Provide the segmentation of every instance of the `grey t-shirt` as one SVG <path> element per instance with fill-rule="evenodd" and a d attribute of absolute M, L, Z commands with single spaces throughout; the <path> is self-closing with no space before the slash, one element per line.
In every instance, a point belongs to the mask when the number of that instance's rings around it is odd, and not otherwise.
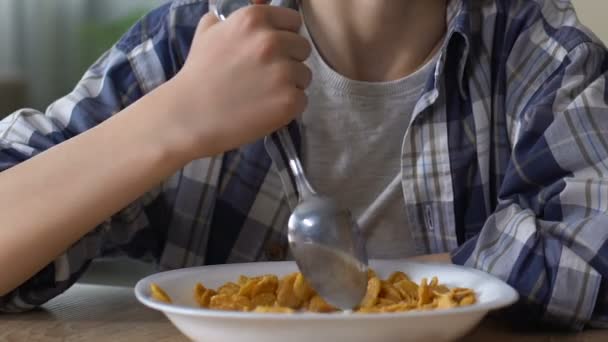
<path fill-rule="evenodd" d="M 302 117 L 304 166 L 312 184 L 319 192 L 333 197 L 341 204 L 350 209 L 359 221 L 367 237 L 367 249 L 370 258 L 401 258 L 416 255 L 417 250 L 412 238 L 405 214 L 401 182 L 401 154 L 404 135 L 409 125 L 415 105 L 429 76 L 434 71 L 435 57 L 416 72 L 402 79 L 389 82 L 362 82 L 349 79 L 337 73 L 323 59 L 313 45 L 313 53 L 306 63 L 313 72 L 313 81 L 307 91 L 309 105 Z M 310 39 L 308 32 L 304 27 L 301 34 Z"/>

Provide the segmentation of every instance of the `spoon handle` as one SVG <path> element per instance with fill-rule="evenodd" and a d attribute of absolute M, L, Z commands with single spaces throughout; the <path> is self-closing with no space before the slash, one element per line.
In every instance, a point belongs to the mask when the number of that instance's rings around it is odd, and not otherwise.
<path fill-rule="evenodd" d="M 301 199 L 307 198 L 311 196 L 316 195 L 305 175 L 303 167 L 291 139 L 288 129 L 284 127 L 277 132 L 279 138 L 289 160 L 289 166 L 295 179 L 296 185 Z M 271 0 L 270 5 L 296 9 L 299 7 L 298 0 Z"/>
<path fill-rule="evenodd" d="M 216 16 L 221 20 L 226 20 L 228 16 L 239 9 L 253 4 L 253 0 L 210 0 L 210 9 L 215 12 Z M 298 5 L 298 0 L 265 0 L 269 5 L 289 8 L 297 10 L 299 6 Z"/>
<path fill-rule="evenodd" d="M 310 185 L 305 175 L 303 167 L 293 144 L 287 128 L 285 127 L 278 130 L 277 134 L 282 145 L 289 160 L 289 166 L 295 179 L 296 185 L 301 199 L 307 198 L 316 194 Z"/>
<path fill-rule="evenodd" d="M 316 195 L 305 176 L 303 167 L 299 159 L 295 148 L 293 144 L 287 128 L 284 127 L 277 132 L 279 138 L 282 146 L 286 153 L 289 160 L 289 166 L 295 179 L 296 185 L 301 199 Z M 252 0 L 216 0 L 209 3 L 215 7 L 214 11 L 217 17 L 222 21 L 226 20 L 229 15 L 241 8 L 252 4 Z M 267 2 L 271 5 L 290 8 L 294 9 L 298 8 L 298 0 L 272 0 Z"/>

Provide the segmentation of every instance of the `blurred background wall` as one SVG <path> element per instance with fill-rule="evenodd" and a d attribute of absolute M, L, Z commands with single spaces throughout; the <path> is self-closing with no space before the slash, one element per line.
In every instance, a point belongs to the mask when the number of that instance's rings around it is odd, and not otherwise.
<path fill-rule="evenodd" d="M 42 110 L 53 100 L 69 92 L 87 67 L 145 12 L 167 0 L 0 0 L 0 117 L 24 105 Z M 579 13 L 580 18 L 597 33 L 599 37 L 608 43 L 608 0 L 572 0 Z"/>
<path fill-rule="evenodd" d="M 26 104 L 37 109 L 44 109 L 53 100 L 67 93 L 75 84 L 82 75 L 87 66 L 91 64 L 143 14 L 164 1 L 162 0 L 0 0 L 0 116 Z"/>

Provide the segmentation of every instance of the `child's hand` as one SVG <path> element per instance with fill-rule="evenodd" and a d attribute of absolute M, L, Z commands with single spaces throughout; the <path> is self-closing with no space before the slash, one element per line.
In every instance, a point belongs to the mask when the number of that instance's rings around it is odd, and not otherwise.
<path fill-rule="evenodd" d="M 211 12 L 201 19 L 191 50 L 184 67 L 170 84 L 172 109 L 170 121 L 178 134 L 182 150 L 192 159 L 223 152 L 258 139 L 285 125 L 305 110 L 307 101 L 304 91 L 311 81 L 311 73 L 304 63 L 311 51 L 309 42 L 298 34 L 302 22 L 299 14 L 294 10 L 268 6 L 250 6 L 236 12 L 224 22 L 219 22 Z"/>

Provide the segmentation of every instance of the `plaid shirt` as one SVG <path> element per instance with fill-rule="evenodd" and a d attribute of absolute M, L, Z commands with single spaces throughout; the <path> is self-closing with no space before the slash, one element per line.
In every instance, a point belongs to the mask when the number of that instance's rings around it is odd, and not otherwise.
<path fill-rule="evenodd" d="M 575 328 L 608 322 L 608 301 L 603 279 L 608 277 L 608 181 L 608 121 L 607 82 L 608 58 L 603 44 L 578 22 L 570 1 L 548 0 L 451 0 L 448 10 L 448 34 L 435 69 L 417 103 L 410 126 L 404 136 L 402 157 L 403 193 L 408 222 L 421 253 L 452 252 L 454 262 L 490 272 L 514 286 L 526 301 L 525 319 L 543 319 Z M 220 155 L 192 162 L 161 185 L 96 228 L 39 273 L 10 294 L 0 298 L 0 311 L 18 311 L 35 307 L 66 290 L 81 275 L 93 258 L 125 254 L 131 257 L 157 261 L 163 269 L 233 262 L 289 259 L 285 223 L 298 197 L 293 182 L 285 168 L 284 155 L 273 136 Z M 73 92 L 50 106 L 45 113 L 24 109 L 0 122 L 0 171 L 5 169 L 93 127 L 153 90 L 179 71 L 187 55 L 197 23 L 209 7 L 205 0 L 176 0 L 148 14 L 88 71 Z M 299 146 L 299 125 L 296 121 L 290 126 L 293 141 Z"/>

